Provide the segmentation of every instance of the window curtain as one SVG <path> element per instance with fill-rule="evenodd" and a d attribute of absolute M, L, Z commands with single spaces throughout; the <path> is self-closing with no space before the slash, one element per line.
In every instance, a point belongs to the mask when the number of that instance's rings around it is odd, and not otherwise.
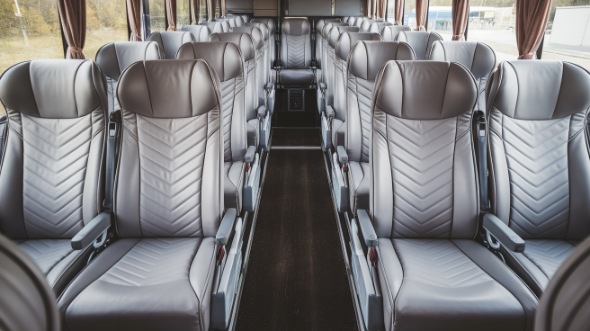
<path fill-rule="evenodd" d="M 192 1 L 191 5 L 192 9 L 192 24 L 195 25 L 199 23 L 200 12 L 201 0 L 190 0 Z"/>
<path fill-rule="evenodd" d="M 83 48 L 84 48 L 86 29 L 86 0 L 58 0 L 58 9 L 64 36 L 68 45 L 66 56 L 67 59 L 84 59 Z"/>
<path fill-rule="evenodd" d="M 377 0 L 378 7 L 377 14 L 378 18 L 383 19 L 385 18 L 386 12 L 387 0 Z"/>
<path fill-rule="evenodd" d="M 224 0 L 220 0 L 220 15 L 221 17 L 225 17 L 226 15 L 226 1 Z"/>
<path fill-rule="evenodd" d="M 176 29 L 177 16 L 176 9 L 176 0 L 166 0 L 165 2 L 166 16 L 168 24 L 167 30 L 170 31 L 175 31 Z"/>
<path fill-rule="evenodd" d="M 141 32 L 141 0 L 126 0 L 127 4 L 127 14 L 129 22 L 129 26 L 131 31 L 130 40 L 133 41 L 142 41 Z"/>
<path fill-rule="evenodd" d="M 376 13 L 376 1 L 379 1 L 377 0 L 369 0 L 367 1 L 368 5 L 368 11 L 367 16 L 370 18 L 374 18 L 374 17 Z"/>
<path fill-rule="evenodd" d="M 519 53 L 519 59 L 532 59 L 536 58 L 536 52 L 544 35 L 544 31 L 547 23 L 551 4 L 551 0 L 516 0 L 516 32 L 517 46 Z"/>
<path fill-rule="evenodd" d="M 404 0 L 394 0 L 394 20 L 396 25 L 400 25 L 402 24 L 404 8 L 405 3 Z"/>
<path fill-rule="evenodd" d="M 206 0 L 207 2 L 207 20 L 210 21 L 214 19 L 214 0 Z"/>
<path fill-rule="evenodd" d="M 428 4 L 429 4 L 428 0 L 416 0 L 416 30 L 421 31 L 422 31 L 426 30 L 424 25 L 426 22 L 427 15 L 428 9 Z"/>
<path fill-rule="evenodd" d="M 453 33 L 452 40 L 460 41 L 464 40 L 465 33 L 469 12 L 469 0 L 452 0 L 452 25 Z"/>

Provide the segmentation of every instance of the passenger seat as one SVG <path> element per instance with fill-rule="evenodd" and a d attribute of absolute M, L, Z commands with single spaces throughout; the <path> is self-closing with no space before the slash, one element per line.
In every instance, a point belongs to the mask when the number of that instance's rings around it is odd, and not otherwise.
<path fill-rule="evenodd" d="M 400 31 L 397 37 L 397 41 L 407 42 L 413 49 L 415 53 L 417 60 L 427 60 L 430 54 L 432 46 L 435 41 L 439 41 L 443 40 L 441 36 L 436 32 L 420 31 Z"/>
<path fill-rule="evenodd" d="M 185 31 L 163 31 L 161 32 L 154 32 L 148 37 L 148 41 L 154 41 L 158 43 L 161 53 L 161 59 L 175 59 L 177 51 L 183 44 L 188 43 L 194 41 L 192 33 Z"/>
<path fill-rule="evenodd" d="M 311 66 L 312 53 L 310 36 L 311 28 L 307 19 L 303 18 L 288 18 L 283 21 L 281 29 L 281 47 L 279 60 L 280 64 L 277 75 L 278 75 L 277 84 L 281 87 L 294 87 L 307 88 L 312 87 L 315 82 L 315 73 Z"/>
<path fill-rule="evenodd" d="M 209 40 L 209 37 L 211 33 L 210 29 L 207 26 L 203 25 L 184 25 L 182 29 L 182 31 L 187 31 L 191 33 L 192 33 L 194 41 L 199 42 L 205 42 Z"/>

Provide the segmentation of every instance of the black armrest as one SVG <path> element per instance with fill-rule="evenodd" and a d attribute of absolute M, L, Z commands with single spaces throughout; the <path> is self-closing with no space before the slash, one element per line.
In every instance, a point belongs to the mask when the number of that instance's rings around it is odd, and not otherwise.
<path fill-rule="evenodd" d="M 252 163 L 254 161 L 256 153 L 256 147 L 254 146 L 249 146 L 246 151 L 244 159 L 244 162 L 248 163 Z"/>
<path fill-rule="evenodd" d="M 349 162 L 348 161 L 348 156 L 346 151 L 343 146 L 337 146 L 336 149 L 336 153 L 338 158 L 338 162 L 341 164 Z"/>
<path fill-rule="evenodd" d="M 326 117 L 330 118 L 330 119 L 334 118 L 335 114 L 335 112 L 332 106 L 328 105 L 327 105 L 325 109 Z"/>
<path fill-rule="evenodd" d="M 494 215 L 490 213 L 485 213 L 483 219 L 483 228 L 487 231 L 494 237 L 503 245 L 508 249 L 515 252 L 523 252 L 525 248 L 525 241 L 504 223 L 504 222 Z"/>
<path fill-rule="evenodd" d="M 225 213 L 223 217 L 216 235 L 215 243 L 221 245 L 225 245 L 228 243 L 236 218 L 237 214 L 237 210 L 234 208 L 229 208 Z"/>
<path fill-rule="evenodd" d="M 366 210 L 362 209 L 357 211 L 357 217 L 362 235 L 364 240 L 367 247 L 377 247 L 378 243 L 377 236 L 371 222 L 371 220 Z"/>
<path fill-rule="evenodd" d="M 258 118 L 262 118 L 266 116 L 267 112 L 267 110 L 266 106 L 262 105 L 260 106 L 259 107 L 257 111 L 258 117 Z"/>
<path fill-rule="evenodd" d="M 94 242 L 99 236 L 109 229 L 112 223 L 111 213 L 103 212 L 99 214 L 78 232 L 71 240 L 71 245 L 73 249 L 78 250 L 83 249 Z"/>

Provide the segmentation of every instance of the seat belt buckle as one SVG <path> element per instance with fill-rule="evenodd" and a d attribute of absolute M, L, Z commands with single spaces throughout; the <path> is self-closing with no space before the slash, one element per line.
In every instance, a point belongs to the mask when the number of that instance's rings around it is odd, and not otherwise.
<path fill-rule="evenodd" d="M 109 138 L 113 138 L 116 136 L 118 128 L 118 124 L 120 123 L 121 119 L 120 111 L 116 111 L 112 112 L 109 117 L 108 130 L 108 134 Z"/>
<path fill-rule="evenodd" d="M 378 255 L 376 250 L 374 247 L 370 247 L 372 248 L 369 248 L 368 256 L 369 254 L 369 259 L 373 267 L 376 267 L 377 265 L 378 259 Z"/>

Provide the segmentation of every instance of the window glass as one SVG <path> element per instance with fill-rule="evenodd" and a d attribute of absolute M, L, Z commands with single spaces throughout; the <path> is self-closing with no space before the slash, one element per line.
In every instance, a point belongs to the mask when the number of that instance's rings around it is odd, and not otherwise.
<path fill-rule="evenodd" d="M 190 9 L 189 0 L 177 0 L 177 23 L 176 28 L 177 30 L 181 30 L 184 25 L 189 25 L 190 23 Z"/>
<path fill-rule="evenodd" d="M 64 52 L 57 6 L 57 0 L 0 0 L 0 74 L 4 72 L 7 68 L 19 62 L 32 59 L 63 58 Z M 4 114 L 4 109 L 0 102 L 0 114 Z"/>
<path fill-rule="evenodd" d="M 417 29 L 416 28 L 416 1 L 414 0 L 406 0 L 405 2 L 404 9 L 403 24 L 408 26 L 413 30 Z"/>
<path fill-rule="evenodd" d="M 590 0 L 553 0 L 550 14 L 547 26 L 545 32 L 545 38 L 543 48 L 542 59 L 549 59 L 569 61 L 581 65 L 590 71 Z"/>
<path fill-rule="evenodd" d="M 117 41 L 125 41 L 129 40 L 126 13 L 126 2 L 119 0 L 88 0 L 87 5 L 87 26 L 86 39 L 84 53 L 87 59 L 94 59 L 99 48 L 105 44 Z"/>
<path fill-rule="evenodd" d="M 516 41 L 515 26 L 516 19 L 515 10 L 515 0 L 499 0 L 491 1 L 477 0 L 471 3 L 468 27 L 468 40 L 473 41 L 483 42 L 490 46 L 495 51 L 498 63 L 505 60 L 513 60 L 518 57 L 518 53 Z"/>
<path fill-rule="evenodd" d="M 430 4 L 428 14 L 428 22 L 427 31 L 435 31 L 441 35 L 444 40 L 452 40 L 452 13 L 451 0 L 430 0 Z"/>
<path fill-rule="evenodd" d="M 162 31 L 166 31 L 165 16 L 165 0 L 149 0 L 149 8 L 150 32 Z"/>
<path fill-rule="evenodd" d="M 208 1 L 201 0 L 200 2 L 199 15 L 198 23 L 202 23 L 207 21 L 207 5 Z"/>
<path fill-rule="evenodd" d="M 395 1 L 393 0 L 388 0 L 387 3 L 386 17 L 386 21 L 393 23 L 395 23 L 394 12 L 395 5 Z"/>

